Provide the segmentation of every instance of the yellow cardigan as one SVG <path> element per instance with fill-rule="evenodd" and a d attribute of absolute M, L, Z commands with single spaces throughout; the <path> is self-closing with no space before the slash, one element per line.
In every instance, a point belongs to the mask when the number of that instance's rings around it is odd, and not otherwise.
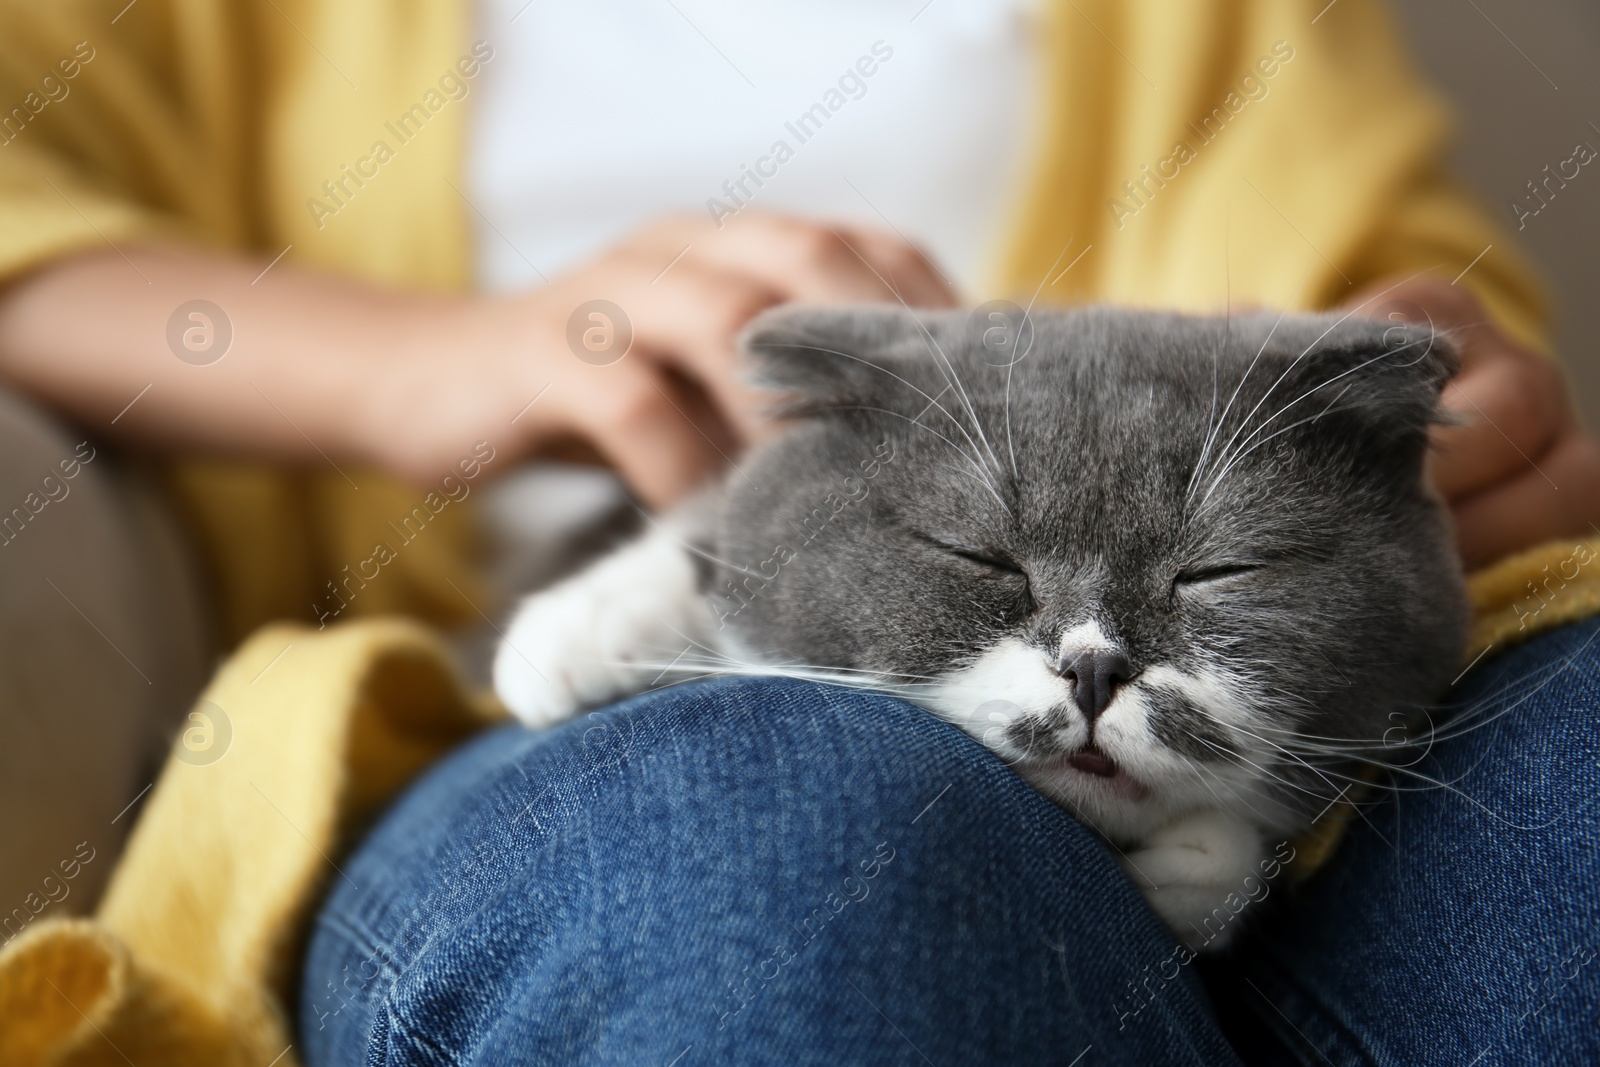
<path fill-rule="evenodd" d="M 1526 264 L 1444 172 L 1445 113 L 1412 77 L 1375 0 L 1344 0 L 1335 6 L 1286 0 L 1047 0 L 1043 33 L 1047 73 L 1030 185 L 978 300 L 999 295 L 1056 304 L 1099 300 L 1206 311 L 1241 302 L 1300 308 L 1324 307 L 1372 279 L 1431 270 L 1471 288 L 1515 336 L 1542 348 L 1545 318 Z M 73 251 L 165 238 L 204 242 L 398 286 L 456 290 L 471 284 L 467 209 L 458 195 L 472 79 L 458 63 L 475 55 L 467 0 L 135 0 L 5 0 L 0 50 L 0 282 Z M 152 795 L 95 920 L 37 921 L 0 951 L 0 1064 L 294 1065 L 292 991 L 305 922 L 343 846 L 412 775 L 494 713 L 456 684 L 435 637 L 413 623 L 345 622 L 322 632 L 268 627 L 237 650 L 204 695 L 232 718 L 233 747 L 212 765 L 172 759 Z M 366 557 L 387 521 L 410 512 L 419 495 L 367 473 L 357 494 L 338 476 L 210 460 L 176 465 L 171 483 L 208 554 L 232 639 L 275 619 L 312 619 L 311 600 L 346 561 Z M 1600 584 L 1587 569 L 1536 601 L 1527 585 L 1600 552 L 1600 542 L 1549 545 L 1473 577 L 1479 620 L 1469 655 L 1600 609 Z M 351 606 L 351 615 L 396 611 L 447 624 L 469 611 L 450 584 L 472 589 L 465 510 L 450 509 Z M 450 98 L 451 71 L 469 88 L 464 102 Z M 372 162 L 383 140 L 393 158 Z M 370 176 L 355 187 L 346 167 Z"/>

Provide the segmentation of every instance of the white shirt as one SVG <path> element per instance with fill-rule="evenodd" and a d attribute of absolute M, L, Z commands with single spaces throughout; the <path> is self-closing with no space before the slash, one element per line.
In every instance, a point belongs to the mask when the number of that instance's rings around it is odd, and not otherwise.
<path fill-rule="evenodd" d="M 490 292 L 525 287 L 570 268 L 659 215 L 686 212 L 727 215 L 745 206 L 897 231 L 925 248 L 948 279 L 970 293 L 988 269 L 1016 202 L 1034 116 L 1036 59 L 1028 0 L 479 0 L 480 33 L 496 50 L 475 84 L 468 165 L 480 286 Z"/>

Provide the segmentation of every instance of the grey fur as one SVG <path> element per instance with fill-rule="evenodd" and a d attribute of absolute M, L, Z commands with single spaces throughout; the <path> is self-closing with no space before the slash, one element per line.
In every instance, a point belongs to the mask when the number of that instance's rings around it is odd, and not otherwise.
<path fill-rule="evenodd" d="M 1468 611 L 1446 511 L 1424 485 L 1423 462 L 1440 389 L 1457 366 L 1451 346 L 1422 329 L 1325 314 L 1214 319 L 1101 308 L 1033 314 L 1031 347 L 1009 366 L 979 345 L 961 312 L 796 308 L 763 315 L 744 338 L 764 382 L 786 392 L 795 427 L 757 452 L 711 504 L 704 588 L 722 625 L 741 646 L 770 661 L 866 671 L 893 681 L 942 677 L 1010 636 L 1049 652 L 1064 626 L 1088 613 L 1120 641 L 1135 670 L 1222 662 L 1243 677 L 1268 729 L 1369 746 L 1402 714 L 1434 700 L 1457 668 Z M 1178 694 L 1153 700 L 1152 732 L 1188 760 L 1225 762 L 1236 751 L 1234 730 Z M 1334 799 L 1336 778 L 1287 755 L 1261 772 L 1292 830 Z M 1243 565 L 1258 569 L 1174 585 L 1178 576 Z"/>

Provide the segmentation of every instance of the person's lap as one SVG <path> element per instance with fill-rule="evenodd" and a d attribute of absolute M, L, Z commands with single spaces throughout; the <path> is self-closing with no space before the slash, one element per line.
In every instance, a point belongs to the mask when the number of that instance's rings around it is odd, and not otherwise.
<path fill-rule="evenodd" d="M 1168 955 L 1168 935 L 1102 844 L 964 735 L 916 708 L 875 694 L 765 679 L 702 684 L 659 692 L 541 735 L 509 727 L 474 741 L 407 795 L 348 865 L 320 919 L 304 973 L 302 1039 L 311 1064 L 363 1063 L 371 1030 L 381 1063 L 459 1062 L 595 1064 L 692 1062 L 876 1063 L 1070 1063 L 1088 1046 L 1134 1048 L 1149 1063 L 1218 1063 L 1227 1055 L 1191 975 L 1138 1027 L 1119 1032 L 1113 1002 L 1127 966 Z"/>
<path fill-rule="evenodd" d="M 1496 661 L 1462 684 L 1463 701 L 1508 700 L 1454 721 L 1489 721 L 1435 747 L 1425 770 L 1451 787 L 1404 794 L 1370 809 L 1332 865 L 1276 916 L 1285 894 L 1239 920 L 1253 931 L 1240 955 L 1207 973 L 1223 1007 L 1221 1023 L 1197 975 L 1102 843 L 958 730 L 887 696 L 766 679 L 706 683 L 652 693 L 541 735 L 510 726 L 473 741 L 433 770 L 402 799 L 346 864 L 318 920 L 302 978 L 301 1039 L 310 1064 L 711 1062 L 874 1063 L 1237 1063 L 1223 1032 L 1273 1034 L 1317 1062 L 1539 1062 L 1540 1051 L 1593 1042 L 1599 967 L 1583 967 L 1600 912 L 1582 866 L 1598 840 L 1593 807 L 1600 665 L 1594 622 L 1559 632 Z M 1260 1055 L 1287 1056 L 1266 1038 Z"/>
<path fill-rule="evenodd" d="M 1423 1064 L 1600 1063 L 1600 943 L 1600 619 L 1562 628 L 1491 661 L 1464 680 L 1447 706 L 1430 752 L 1391 777 L 1396 793 L 1364 813 L 1335 859 L 1287 908 L 1254 931 L 1239 963 L 1224 977 L 1241 981 L 1227 993 L 1287 1042 L 1300 1046 L 1304 1062 Z"/>

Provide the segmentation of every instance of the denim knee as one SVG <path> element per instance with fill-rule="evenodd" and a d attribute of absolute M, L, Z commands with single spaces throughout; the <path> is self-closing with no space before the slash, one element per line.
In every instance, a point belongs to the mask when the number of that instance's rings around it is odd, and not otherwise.
<path fill-rule="evenodd" d="M 514 1062 L 532 1047 L 561 1062 L 669 1061 L 687 1045 L 732 1056 L 780 1055 L 790 1063 L 915 1061 L 906 1041 L 949 1062 L 1055 1062 L 1067 1044 L 1142 1042 L 1141 1051 L 1206 1047 L 1202 1000 L 1186 979 L 1137 1031 L 1119 1034 L 1114 994 L 1141 965 L 1169 955 L 1172 942 L 1102 843 L 967 736 L 919 709 L 884 695 L 769 678 L 690 685 L 643 696 L 541 734 L 510 726 L 473 741 L 413 787 L 351 860 L 319 920 L 304 975 L 301 1024 L 310 1062 L 420 1062 L 441 1046 L 474 1063 Z M 367 979 L 338 981 L 353 961 Z"/>

